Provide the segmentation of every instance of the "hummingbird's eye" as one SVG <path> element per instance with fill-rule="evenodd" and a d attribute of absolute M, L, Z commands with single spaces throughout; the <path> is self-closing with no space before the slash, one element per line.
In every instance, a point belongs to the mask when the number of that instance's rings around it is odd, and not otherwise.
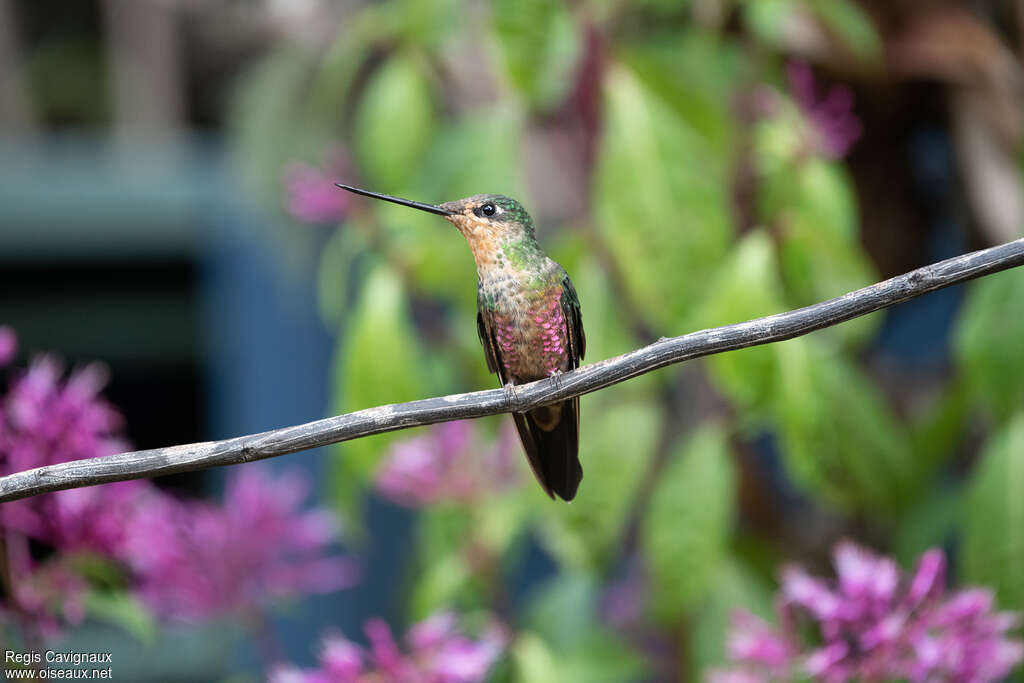
<path fill-rule="evenodd" d="M 494 204 L 489 203 L 482 206 L 480 210 L 483 215 L 488 217 L 493 216 L 496 212 L 496 208 Z"/>

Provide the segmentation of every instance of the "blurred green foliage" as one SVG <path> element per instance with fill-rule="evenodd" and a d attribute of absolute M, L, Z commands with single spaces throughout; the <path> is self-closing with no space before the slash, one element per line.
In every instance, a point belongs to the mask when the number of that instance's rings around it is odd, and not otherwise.
<path fill-rule="evenodd" d="M 740 3 L 743 31 L 726 33 L 692 20 L 687 3 L 495 1 L 485 8 L 470 3 L 391 0 L 356 9 L 328 50 L 313 55 L 282 45 L 244 78 L 236 99 L 235 150 L 255 189 L 279 198 L 281 168 L 296 157 L 316 164 L 334 143 L 347 146 L 358 170 L 350 182 L 432 203 L 486 191 L 511 194 L 533 208 L 536 193 L 571 170 L 531 166 L 527 150 L 558 134 L 567 111 L 600 118 L 590 133 L 594 154 L 577 185 L 585 194 L 563 204 L 581 208 L 540 226 L 542 241 L 565 263 L 580 292 L 591 362 L 619 354 L 665 335 L 767 315 L 843 294 L 878 279 L 859 238 L 858 199 L 842 162 L 815 151 L 806 134 L 812 126 L 782 80 L 781 32 L 793 8 L 809 9 L 864 63 L 879 59 L 880 41 L 863 12 L 846 0 L 749 0 Z M 879 326 L 878 314 L 795 340 L 711 357 L 686 374 L 677 366 L 583 398 L 581 446 L 586 477 L 572 506 L 549 502 L 532 484 L 479 504 L 425 509 L 419 517 L 419 560 L 410 573 L 410 612 L 419 617 L 443 604 L 498 607 L 479 555 L 508 575 L 530 537 L 540 540 L 560 569 L 517 613 L 521 618 L 504 676 L 523 681 L 628 680 L 665 664 L 643 646 L 652 632 L 669 645 L 670 670 L 685 678 L 722 661 L 727 612 L 740 605 L 767 615 L 772 568 L 785 551 L 779 540 L 737 524 L 743 453 L 757 437 L 771 434 L 786 474 L 810 505 L 873 530 L 905 562 L 927 546 L 959 537 L 965 577 L 995 587 L 1003 607 L 1024 610 L 1024 360 L 1019 302 L 1024 270 L 975 282 L 955 326 L 955 376 L 929 405 L 899 413 L 858 359 Z M 475 334 L 475 269 L 463 239 L 439 218 L 380 203 L 359 202 L 322 251 L 320 289 L 324 319 L 339 330 L 335 410 L 342 411 L 492 386 Z M 387 445 L 404 434 L 348 442 L 338 448 L 334 475 L 339 506 L 353 524 Z M 641 565 L 645 588 L 634 596 L 639 622 L 615 631 L 597 608 L 625 564 Z M 776 108 L 752 124 L 737 114 L 737 98 L 767 88 Z M 979 428 L 985 445 L 964 479 L 945 467 Z M 745 222 L 737 215 L 737 168 L 750 171 L 755 187 Z M 598 88 L 592 111 L 579 93 Z M 431 311 L 429 326 L 415 311 Z"/>

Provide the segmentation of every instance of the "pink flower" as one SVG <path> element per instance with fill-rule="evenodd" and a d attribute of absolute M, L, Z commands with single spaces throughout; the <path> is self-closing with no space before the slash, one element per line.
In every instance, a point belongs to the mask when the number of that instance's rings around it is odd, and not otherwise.
<path fill-rule="evenodd" d="M 819 98 L 813 73 L 806 61 L 794 60 L 787 65 L 786 69 L 791 91 L 802 112 L 811 125 L 815 134 L 815 147 L 824 155 L 833 158 L 841 158 L 846 154 L 862 133 L 862 125 L 853 112 L 853 95 L 848 87 L 839 85 L 831 87 L 821 100 Z"/>
<path fill-rule="evenodd" d="M 775 675 L 781 675 L 786 672 L 795 653 L 793 645 L 784 638 L 776 634 L 772 626 L 748 612 L 737 612 L 732 615 L 732 630 L 728 642 L 728 652 L 731 660 L 749 663 L 755 663 Z"/>
<path fill-rule="evenodd" d="M 706 677 L 707 683 L 768 683 L 770 679 L 763 675 L 740 669 L 734 670 L 711 670 Z"/>
<path fill-rule="evenodd" d="M 837 581 L 814 578 L 798 568 L 783 570 L 779 616 L 782 633 L 744 611 L 734 615 L 729 654 L 737 669 L 715 673 L 714 680 L 724 683 L 729 680 L 790 680 L 800 671 L 816 680 L 837 683 L 856 680 L 967 681 L 981 683 L 1002 679 L 1024 658 L 1024 643 L 1007 635 L 1019 622 L 1016 614 L 993 612 L 992 594 L 985 589 L 969 589 L 947 596 L 944 589 L 945 561 L 940 550 L 931 550 L 922 555 L 914 574 L 905 577 L 894 561 L 844 541 L 834 551 Z M 803 649 L 794 621 L 803 616 L 818 630 L 820 643 L 810 649 Z"/>
<path fill-rule="evenodd" d="M 324 671 L 331 680 L 350 680 L 359 675 L 363 668 L 362 653 L 358 646 L 339 635 L 325 637 L 320 656 L 320 661 Z"/>
<path fill-rule="evenodd" d="M 123 421 L 121 415 L 99 395 L 107 376 L 99 365 L 90 365 L 72 372 L 65 382 L 61 380 L 62 368 L 53 358 L 44 356 L 35 360 L 27 371 L 13 382 L 0 411 L 0 472 L 9 473 L 66 461 L 109 455 L 126 449 L 126 443 L 120 433 Z M 126 517 L 133 506 L 136 493 L 144 485 L 138 482 L 123 483 L 64 491 L 9 503 L 0 508 L 0 524 L 64 551 L 86 550 L 109 555 L 119 542 Z"/>
<path fill-rule="evenodd" d="M 300 221 L 313 224 L 335 224 L 343 220 L 347 214 L 350 206 L 350 195 L 336 187 L 335 183 L 342 181 L 351 165 L 345 152 L 338 147 L 327 154 L 327 160 L 323 167 L 316 167 L 303 162 L 291 162 L 283 171 L 283 181 L 285 192 L 285 205 L 288 212 Z"/>
<path fill-rule="evenodd" d="M 359 573 L 353 561 L 329 553 L 339 534 L 333 517 L 326 509 L 299 510 L 308 492 L 308 482 L 296 473 L 271 476 L 265 468 L 249 466 L 236 471 L 228 481 L 223 505 L 200 502 L 179 502 L 162 495 L 154 496 L 148 503 L 146 513 L 129 524 L 127 538 L 118 555 L 135 571 L 142 599 L 161 615 L 190 619 L 230 613 L 265 604 L 272 600 L 334 591 L 354 584 Z"/>
<path fill-rule="evenodd" d="M 364 628 L 370 643 L 366 651 L 338 634 L 325 638 L 320 655 L 320 667 L 316 669 L 301 669 L 285 665 L 277 667 L 270 675 L 270 683 L 370 683 L 380 681 L 401 681 L 409 683 L 473 683 L 485 680 L 489 670 L 501 655 L 507 643 L 507 636 L 503 628 L 493 622 L 477 641 L 461 634 L 455 613 L 441 612 L 411 627 L 405 638 L 407 648 L 404 652 L 395 639 L 389 626 L 378 618 L 367 622 Z"/>
<path fill-rule="evenodd" d="M 503 490 L 518 483 L 515 437 L 510 428 L 504 429 L 495 443 L 483 444 L 471 421 L 454 421 L 432 426 L 426 434 L 405 439 L 394 444 L 376 476 L 376 488 L 382 495 L 400 504 L 412 507 L 445 501 L 470 502 L 482 496 Z"/>

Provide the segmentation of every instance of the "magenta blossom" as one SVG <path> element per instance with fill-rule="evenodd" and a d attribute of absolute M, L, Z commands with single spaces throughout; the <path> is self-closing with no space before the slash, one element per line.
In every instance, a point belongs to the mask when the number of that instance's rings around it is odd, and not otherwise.
<path fill-rule="evenodd" d="M 336 187 L 335 183 L 343 181 L 351 165 L 345 152 L 339 148 L 329 151 L 324 167 L 316 167 L 303 162 L 291 162 L 283 171 L 283 182 L 285 190 L 285 205 L 288 212 L 302 222 L 313 224 L 335 224 L 343 220 L 347 214 L 350 206 L 350 195 Z"/>
<path fill-rule="evenodd" d="M 61 491 L 0 505 L 0 529 L 8 548 L 15 591 L 0 607 L 0 616 L 45 635 L 53 634 L 60 624 L 81 621 L 87 582 L 77 571 L 77 558 L 86 555 L 124 567 L 132 590 L 164 616 L 198 617 L 262 608 L 270 600 L 331 591 L 353 583 L 356 573 L 353 564 L 330 550 L 338 535 L 333 516 L 325 509 L 301 510 L 309 487 L 296 473 L 272 478 L 256 465 L 237 470 L 229 480 L 223 505 L 179 501 L 143 480 Z M 107 377 L 97 364 L 78 369 L 64 379 L 61 365 L 45 355 L 14 378 L 6 395 L 0 398 L 0 475 L 70 460 L 108 456 L 127 448 L 121 433 L 123 418 L 100 394 Z M 42 563 L 33 560 L 28 551 L 29 538 L 53 550 Z M 0 345 L 4 343 L 4 328 L 0 328 Z"/>
<path fill-rule="evenodd" d="M 511 429 L 506 426 L 494 443 L 483 443 L 472 421 L 455 421 L 435 425 L 425 434 L 401 440 L 392 446 L 376 477 L 376 489 L 386 497 L 400 504 L 412 507 L 447 501 L 452 502 L 471 502 L 483 495 L 506 489 L 519 483 L 516 461 L 516 439 Z"/>
<path fill-rule="evenodd" d="M 736 669 L 713 672 L 709 679 L 715 683 L 796 680 L 806 676 L 828 683 L 889 680 L 986 682 L 1003 679 L 1024 657 L 1024 642 L 1007 637 L 1010 630 L 1018 626 L 1017 614 L 993 611 L 993 595 L 986 589 L 967 589 L 948 595 L 945 586 L 945 558 L 940 550 L 924 552 L 913 575 L 905 576 L 894 561 L 844 541 L 834 551 L 837 581 L 820 580 L 795 567 L 783 570 L 779 604 L 780 631 L 746 612 L 734 613 L 728 653 Z M 811 622 L 821 641 L 812 647 L 803 646 L 796 624 L 801 619 Z"/>
<path fill-rule="evenodd" d="M 64 381 L 60 363 L 50 357 L 44 356 L 36 359 L 22 375 L 14 380 L 0 407 L 0 472 L 9 473 L 71 460 L 104 456 L 127 449 L 121 433 L 123 420 L 120 414 L 99 395 L 107 376 L 99 365 L 90 365 L 76 370 Z M 9 503 L 0 508 L 0 525 L 66 551 L 84 550 L 110 554 L 117 545 L 136 493 L 142 484 L 138 482 L 126 482 L 106 486 L 69 490 Z"/>
<path fill-rule="evenodd" d="M 328 636 L 324 641 L 320 656 L 320 668 L 311 670 L 280 665 L 270 676 L 271 683 L 375 683 L 381 681 L 401 681 L 405 683 L 473 683 L 485 680 L 487 673 L 503 652 L 507 641 L 506 630 L 493 622 L 477 641 L 460 634 L 456 614 L 443 611 L 413 626 L 406 635 L 407 653 L 400 648 L 387 624 L 379 619 L 370 620 L 364 627 L 371 645 L 367 651 L 339 635 Z"/>
<path fill-rule="evenodd" d="M 811 126 L 815 136 L 814 145 L 823 155 L 833 158 L 843 158 L 862 133 L 862 125 L 853 112 L 853 94 L 848 87 L 840 85 L 833 86 L 820 100 L 811 67 L 804 61 L 794 60 L 787 65 L 786 69 L 791 91 L 799 107 Z"/>
<path fill-rule="evenodd" d="M 330 546 L 339 538 L 334 516 L 324 508 L 305 511 L 299 509 L 308 492 L 308 482 L 295 472 L 271 476 L 265 468 L 249 466 L 235 471 L 227 484 L 223 505 L 200 502 L 180 502 L 163 495 L 155 495 L 147 504 L 146 513 L 133 520 L 120 554 L 123 561 L 136 573 L 142 599 L 161 615 L 190 619 L 226 614 L 265 605 L 268 601 L 334 591 L 354 584 L 359 574 L 353 561 L 330 553 Z"/>

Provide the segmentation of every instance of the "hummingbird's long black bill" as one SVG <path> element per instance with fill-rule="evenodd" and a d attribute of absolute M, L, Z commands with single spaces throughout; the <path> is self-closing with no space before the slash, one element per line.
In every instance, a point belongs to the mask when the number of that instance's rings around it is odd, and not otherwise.
<path fill-rule="evenodd" d="M 339 183 L 335 183 L 337 187 L 357 194 L 386 201 L 413 208 L 443 216 L 453 215 L 454 212 L 444 209 L 438 206 L 414 201 L 350 186 Z"/>

